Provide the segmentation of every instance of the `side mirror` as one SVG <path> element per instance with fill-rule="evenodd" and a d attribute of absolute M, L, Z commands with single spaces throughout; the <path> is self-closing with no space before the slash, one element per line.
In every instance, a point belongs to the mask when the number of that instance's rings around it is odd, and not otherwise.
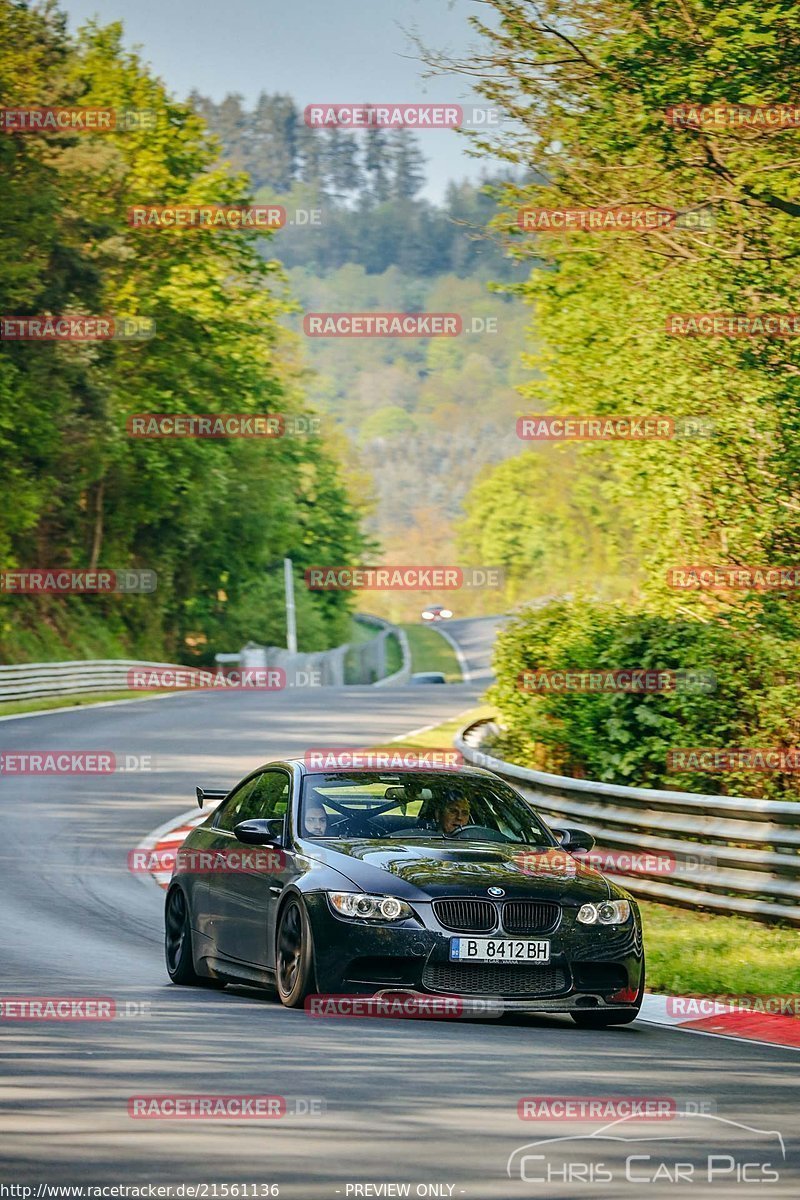
<path fill-rule="evenodd" d="M 284 824 L 282 817 L 276 819 L 255 819 L 239 822 L 234 829 L 235 836 L 240 842 L 250 845 L 282 845 Z"/>
<path fill-rule="evenodd" d="M 595 844 L 595 838 L 585 830 L 571 828 L 555 829 L 554 831 L 561 846 L 570 853 L 577 851 L 591 851 Z"/>

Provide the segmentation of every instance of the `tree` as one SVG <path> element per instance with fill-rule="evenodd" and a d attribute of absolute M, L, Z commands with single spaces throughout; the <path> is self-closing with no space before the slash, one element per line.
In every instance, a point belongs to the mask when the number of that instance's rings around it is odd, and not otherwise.
<path fill-rule="evenodd" d="M 667 582 L 667 568 L 684 564 L 734 565 L 794 563 L 800 550 L 800 353 L 794 337 L 671 337 L 668 321 L 672 313 L 791 314 L 797 303 L 800 189 L 795 168 L 796 143 L 790 129 L 746 127 L 726 115 L 731 106 L 792 105 L 800 55 L 800 11 L 785 0 L 760 9 L 753 5 L 588 0 L 584 2 L 488 0 L 494 20 L 477 23 L 486 50 L 468 63 L 483 97 L 502 108 L 516 128 L 495 147 L 510 166 L 533 173 L 505 187 L 506 216 L 495 222 L 522 263 L 545 259 L 547 266 L 513 289 L 533 310 L 537 341 L 525 361 L 537 372 L 522 390 L 530 407 L 565 416 L 660 415 L 676 423 L 676 435 L 662 441 L 595 442 L 576 448 L 570 502 L 592 481 L 597 508 L 618 530 L 592 516 L 606 550 L 622 543 L 629 566 L 624 605 L 605 612 L 592 595 L 525 614 L 500 642 L 494 700 L 501 705 L 510 749 L 540 764 L 604 779 L 797 796 L 796 778 L 686 775 L 664 780 L 667 749 L 679 746 L 794 746 L 797 706 L 769 665 L 798 662 L 800 627 L 793 598 L 730 590 L 678 593 Z M 700 697 L 521 696 L 516 677 L 525 666 L 693 667 L 700 661 L 719 674 L 719 689 Z M 507 466 L 476 490 L 465 535 L 492 539 L 513 558 L 528 541 L 554 564 L 558 547 L 547 548 L 538 522 L 520 516 L 520 505 L 537 500 L 536 479 L 528 492 L 521 467 Z M 674 215 L 628 235 L 593 227 L 523 233 L 517 223 L 522 211 L 614 211 L 625 205 Z M 669 110 L 688 105 L 722 106 L 723 120 L 675 120 Z M 687 418 L 703 418 L 705 437 L 680 435 Z M 714 218 L 709 227 L 685 219 L 699 213 Z M 476 149 L 489 149 L 493 138 L 477 136 Z M 546 507 L 562 525 L 557 502 Z"/>
<path fill-rule="evenodd" d="M 300 125 L 298 131 L 297 143 L 298 161 L 298 177 L 303 183 L 321 186 L 324 176 L 324 153 L 323 132 L 314 127 Z"/>
<path fill-rule="evenodd" d="M 5 166 L 0 224 L 15 255 L 0 266 L 0 311 L 22 315 L 75 312 L 145 317 L 155 322 L 155 336 L 139 342 L 114 341 L 82 344 L 0 342 L 0 567 L 146 567 L 156 571 L 159 586 L 153 595 L 63 598 L 0 597 L 0 652 L 10 656 L 39 643 L 39 629 L 56 630 L 68 646 L 90 612 L 119 638 L 119 648 L 154 656 L 212 658 L 214 651 L 236 649 L 246 628 L 249 636 L 278 636 L 282 621 L 279 591 L 264 581 L 271 562 L 284 556 L 355 561 L 369 544 L 360 530 L 360 506 L 347 495 L 335 449 L 321 439 L 225 440 L 145 440 L 128 437 L 125 424 L 133 414 L 306 413 L 296 342 L 280 323 L 292 307 L 276 262 L 262 259 L 250 234 L 206 228 L 136 229 L 125 223 L 132 204 L 246 204 L 249 181 L 218 162 L 220 147 L 193 108 L 176 102 L 122 43 L 122 26 L 89 24 L 70 40 L 53 9 L 31 10 L 0 0 L 0 94 L 4 105 L 54 103 L 154 112 L 155 127 L 76 135 L 7 133 L 0 142 Z M 306 597 L 300 638 L 319 646 L 341 639 L 351 602 L 346 593 Z M 231 96 L 221 107 L 236 127 L 241 124 L 239 99 Z"/>
<path fill-rule="evenodd" d="M 359 148 L 357 138 L 353 132 L 332 127 L 324 132 L 323 165 L 326 189 L 332 197 L 340 201 L 349 201 L 360 193 L 363 186 L 363 178 L 359 161 Z"/>
<path fill-rule="evenodd" d="M 660 413 L 678 421 L 700 415 L 713 423 L 714 437 L 586 447 L 580 454 L 609 464 L 602 493 L 629 513 L 649 604 L 669 610 L 678 605 L 710 611 L 738 597 L 678 597 L 664 585 L 667 567 L 688 560 L 736 563 L 794 560 L 800 547 L 800 356 L 796 339 L 669 337 L 664 329 L 670 312 L 791 312 L 796 305 L 800 202 L 792 130 L 764 134 L 731 126 L 713 128 L 669 123 L 667 108 L 685 103 L 791 104 L 800 60 L 800 12 L 786 0 L 759 11 L 754 5 L 634 3 L 630 0 L 547 1 L 537 5 L 508 0 L 488 0 L 497 21 L 478 23 L 486 51 L 468 64 L 482 76 L 479 92 L 515 120 L 516 134 L 504 134 L 498 148 L 507 163 L 535 172 L 529 183 L 512 183 L 504 190 L 509 212 L 501 224 L 520 259 L 546 258 L 552 269 L 534 272 L 519 292 L 534 310 L 541 346 L 527 359 L 539 374 L 524 390 L 531 406 L 575 415 Z M 713 214 L 711 231 L 670 225 L 632 235 L 587 231 L 522 234 L 516 223 L 519 209 L 600 208 L 628 204 Z M 477 137 L 476 148 L 487 148 L 492 137 Z"/>
<path fill-rule="evenodd" d="M 245 164 L 255 188 L 271 188 L 280 193 L 288 192 L 296 178 L 298 166 L 298 132 L 300 128 L 300 117 L 293 99 L 285 94 L 268 95 L 262 91 L 249 121 L 249 135 L 246 143 Z"/>
<path fill-rule="evenodd" d="M 242 95 L 238 94 L 227 94 L 216 110 L 215 119 L 225 150 L 227 160 L 234 171 L 246 170 L 247 159 L 248 127 L 248 117 L 242 106 Z"/>
<path fill-rule="evenodd" d="M 363 167 L 367 184 L 367 193 L 364 199 L 373 204 L 382 204 L 391 197 L 391 153 L 387 132 L 379 127 L 371 127 L 364 133 L 364 160 Z"/>
<path fill-rule="evenodd" d="M 406 201 L 413 199 L 425 182 L 425 160 L 420 150 L 418 140 L 413 132 L 406 129 L 399 128 L 390 131 L 387 135 L 387 146 L 391 159 L 391 176 L 389 190 L 390 197 L 395 200 Z"/>

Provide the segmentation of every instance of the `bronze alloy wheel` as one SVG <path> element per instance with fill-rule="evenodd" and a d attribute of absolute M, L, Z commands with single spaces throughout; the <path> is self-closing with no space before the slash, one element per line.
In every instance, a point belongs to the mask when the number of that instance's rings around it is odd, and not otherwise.
<path fill-rule="evenodd" d="M 276 977 L 279 996 L 282 1003 L 288 1007 L 299 1007 L 311 990 L 313 976 L 311 934 L 308 919 L 304 908 L 298 900 L 292 898 L 282 911 L 277 936 L 276 959 Z"/>

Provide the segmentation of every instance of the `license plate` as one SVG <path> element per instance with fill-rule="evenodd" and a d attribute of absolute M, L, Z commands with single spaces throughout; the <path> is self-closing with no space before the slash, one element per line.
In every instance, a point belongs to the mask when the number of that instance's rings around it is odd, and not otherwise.
<path fill-rule="evenodd" d="M 550 961 L 550 942 L 546 940 L 523 940 L 482 938 L 454 937 L 450 940 L 450 961 L 530 963 L 546 963 Z"/>

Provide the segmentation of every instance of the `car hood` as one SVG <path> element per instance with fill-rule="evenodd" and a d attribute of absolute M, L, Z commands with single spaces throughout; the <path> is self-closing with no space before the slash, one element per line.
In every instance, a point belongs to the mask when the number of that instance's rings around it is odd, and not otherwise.
<path fill-rule="evenodd" d="M 580 902 L 605 899 L 617 892 L 601 874 L 559 849 L 537 851 L 490 842 L 482 843 L 444 842 L 440 840 L 399 842 L 395 839 L 342 841 L 328 844 L 322 855 L 315 854 L 366 891 L 390 892 L 405 898 L 469 895 L 487 895 L 488 887 L 501 887 L 509 898 L 525 897 Z"/>

